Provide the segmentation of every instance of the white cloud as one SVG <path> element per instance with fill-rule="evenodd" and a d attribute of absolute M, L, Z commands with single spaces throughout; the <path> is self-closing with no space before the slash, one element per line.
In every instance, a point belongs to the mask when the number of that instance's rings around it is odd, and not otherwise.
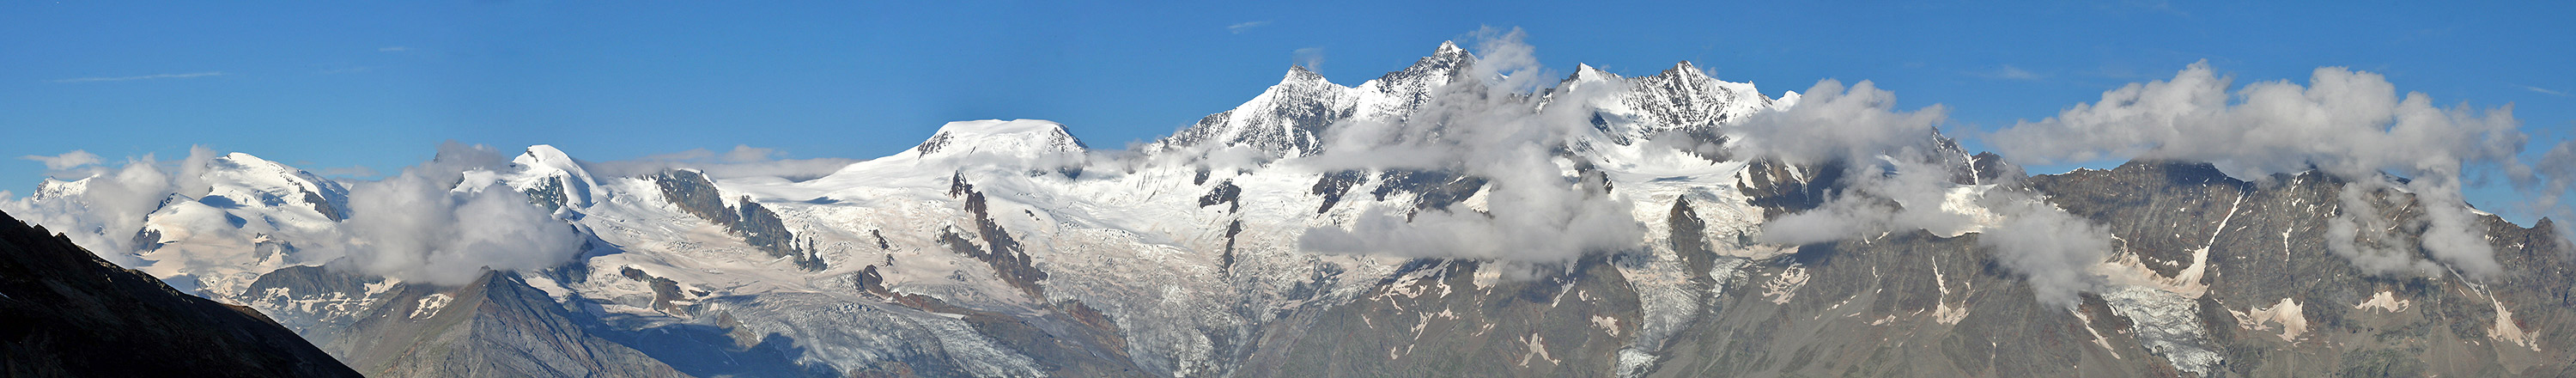
<path fill-rule="evenodd" d="M 1569 170 L 1552 153 L 1552 146 L 1570 132 L 1589 129 L 1587 110 L 1559 106 L 1543 112 L 1528 91 L 1537 82 L 1553 83 L 1557 77 L 1540 69 L 1518 30 L 1507 31 L 1480 31 L 1479 54 L 1461 76 L 1476 78 L 1435 89 L 1435 95 L 1408 118 L 1390 123 L 1356 119 L 1331 126 L 1323 153 L 1284 162 L 1316 170 L 1409 168 L 1446 171 L 1485 179 L 1483 212 L 1461 204 L 1405 215 L 1406 209 L 1382 209 L 1362 214 L 1349 228 L 1327 226 L 1309 229 L 1298 241 L 1299 248 L 1312 252 L 1380 254 L 1415 257 L 1487 259 L 1513 264 L 1568 262 L 1589 253 L 1637 248 L 1645 229 L 1631 217 L 1627 202 L 1593 184 L 1578 182 L 1559 173 Z"/>
<path fill-rule="evenodd" d="M 218 76 L 226 75 L 226 73 L 218 71 L 170 74 L 160 74 L 136 76 L 110 77 L 91 77 L 73 78 L 53 80 L 52 82 L 59 83 L 104 82 L 126 81 L 160 79 L 179 79 Z"/>
<path fill-rule="evenodd" d="M 1320 71 L 1320 66 L 1324 61 L 1324 48 L 1320 47 L 1308 47 L 1294 50 L 1292 53 L 1294 64 L 1305 67 L 1310 71 Z"/>
<path fill-rule="evenodd" d="M 464 180 L 467 171 L 500 169 L 506 160 L 493 149 L 448 142 L 434 159 L 383 180 L 353 184 L 348 197 L 349 217 L 342 225 L 351 240 L 342 259 L 331 264 L 346 264 L 366 273 L 440 285 L 465 284 L 487 270 L 517 270 L 540 269 L 561 265 L 577 254 L 583 239 L 570 225 L 551 217 L 550 212 L 531 203 L 526 195 L 496 182 Z"/>
<path fill-rule="evenodd" d="M 2142 159 L 2210 162 L 2232 177 L 2253 180 L 2314 169 L 2348 180 L 2365 191 L 2401 187 L 2416 196 L 2430 221 L 2421 242 L 2434 258 L 2475 277 L 2492 277 L 2502 271 L 2467 209 L 2460 189 L 2468 166 L 2493 166 L 2508 172 L 2529 172 L 2512 157 L 2521 152 L 2528 137 L 2519 131 L 2509 107 L 2484 110 L 2436 107 L 2429 97 L 2414 92 L 2401 95 L 2380 75 L 2337 67 L 2318 68 L 2305 86 L 2284 81 L 2250 83 L 2230 94 L 2231 78 L 2218 76 L 2205 61 L 2189 66 L 2169 80 L 2130 85 L 2104 93 L 2100 102 L 2078 105 L 2045 120 L 2019 123 L 1986 138 L 2005 156 L 2028 163 Z M 2368 238 L 2375 205 L 2357 195 L 2346 195 L 2341 207 L 2343 222 L 2357 225 L 2354 234 L 2333 236 Z M 2380 253 L 2342 239 L 2334 247 L 2361 266 L 2385 273 L 2412 270 L 2412 264 L 2379 262 Z M 2411 179 L 2403 184 L 2381 179 L 2383 172 Z"/>
<path fill-rule="evenodd" d="M 2562 91 L 2548 89 L 2534 86 L 2522 85 L 2516 85 L 2514 86 L 2534 92 L 2558 96 L 2568 96 L 2568 94 Z"/>
<path fill-rule="evenodd" d="M 2531 165 L 2537 172 L 2524 174 L 2517 178 L 2519 188 L 2529 200 L 2519 205 L 2527 212 L 2551 218 L 2560 239 L 2560 249 L 2576 257 L 2576 202 L 2568 202 L 2576 199 L 2576 138 L 2556 144 Z"/>
<path fill-rule="evenodd" d="M 143 263 L 127 253 L 135 250 L 134 237 L 142 228 L 146 216 L 159 208 L 164 200 L 175 195 L 202 196 L 208 191 L 201 179 L 174 176 L 151 154 L 126 160 L 121 167 L 109 167 L 95 164 L 71 167 L 57 174 L 81 174 L 81 189 L 68 194 L 76 198 L 51 198 L 41 201 L 32 198 L 0 202 L 0 208 L 23 220 L 60 231 L 77 244 L 98 254 L 104 259 L 126 266 L 137 266 Z M 191 155 L 179 163 L 182 174 L 203 172 L 203 163 L 215 156 L 211 149 L 200 146 L 191 148 Z M 195 163 L 200 167 L 186 167 Z"/>
<path fill-rule="evenodd" d="M 1935 105 L 1912 111 L 1900 111 L 1895 108 L 1895 97 L 1892 92 L 1879 89 L 1870 81 L 1863 81 L 1846 89 L 1838 80 L 1826 79 L 1802 93 L 1796 105 L 1784 110 L 1757 113 L 1731 132 L 1737 139 L 1728 146 L 1753 156 L 1776 158 L 1795 164 L 1806 164 L 1839 161 L 1864 162 L 1892 152 L 1907 155 L 1929 153 L 1938 124 L 1946 121 L 1947 107 Z"/>
<path fill-rule="evenodd" d="M 476 277 L 485 269 L 506 270 L 540 269 L 561 265 L 577 253 L 583 236 L 517 191 L 489 180 L 466 180 L 468 170 L 504 170 L 508 161 L 490 148 L 446 143 L 435 158 L 382 181 L 349 183 L 345 222 L 317 229 L 242 229 L 209 217 L 155 218 L 153 227 L 189 240 L 225 240 L 229 242 L 169 245 L 161 248 L 228 248 L 253 244 L 252 237 L 291 241 L 305 252 L 294 261 L 324 261 L 368 273 L 437 284 L 457 284 Z M 77 184 L 49 181 L 73 190 L 54 193 L 56 197 L 0 200 L 0 209 L 19 218 L 54 229 L 112 262 L 129 267 L 150 265 L 131 254 L 145 246 L 135 244 L 146 217 L 168 205 L 207 197 L 214 184 L 207 179 L 221 154 L 205 146 L 194 146 L 187 158 L 174 162 L 156 160 L 148 154 L 115 167 L 90 164 L 68 168 L 86 175 Z"/>
<path fill-rule="evenodd" d="M 1238 34 L 1250 29 L 1265 26 L 1271 23 L 1271 21 L 1253 21 L 1249 22 L 1244 22 L 1230 25 L 1225 28 L 1231 33 Z"/>
<path fill-rule="evenodd" d="M 745 145 L 737 145 L 735 148 L 723 154 L 722 159 L 727 162 L 753 162 L 769 160 L 774 156 L 782 154 L 774 149 L 752 147 Z"/>
<path fill-rule="evenodd" d="M 54 156 L 32 155 L 22 156 L 21 159 L 42 162 L 48 169 L 57 171 L 100 163 L 99 156 L 80 150 L 77 150 Z"/>

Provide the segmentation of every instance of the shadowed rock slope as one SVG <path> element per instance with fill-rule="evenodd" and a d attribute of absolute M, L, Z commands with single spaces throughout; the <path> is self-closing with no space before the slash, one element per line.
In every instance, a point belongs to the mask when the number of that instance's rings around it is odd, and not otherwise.
<path fill-rule="evenodd" d="M 448 377 L 685 377 L 673 368 L 631 348 L 588 334 L 581 320 L 563 310 L 545 293 L 530 287 L 515 273 L 487 271 L 478 281 L 459 287 L 449 288 L 405 284 L 352 325 L 350 334 L 367 336 L 334 338 L 329 347 L 375 376 Z"/>
<path fill-rule="evenodd" d="M 141 272 L 119 268 L 47 230 L 9 218 L 0 222 L 0 376 L 21 377 L 66 376 L 131 377 L 168 376 L 254 377 L 355 377 L 359 374 L 256 311 L 184 294 Z"/>

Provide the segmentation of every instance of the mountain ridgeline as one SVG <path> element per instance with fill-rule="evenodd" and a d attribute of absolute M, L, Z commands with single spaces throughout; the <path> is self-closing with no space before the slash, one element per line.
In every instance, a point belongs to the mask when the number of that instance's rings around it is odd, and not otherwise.
<path fill-rule="evenodd" d="M 172 195 L 134 226 L 78 229 L 143 247 L 104 251 L 203 297 L 256 309 L 363 373 L 375 376 L 1073 376 L 1244 377 L 1397 376 L 1551 377 L 1858 376 L 2532 376 L 2576 376 L 2576 265 L 2551 219 L 2526 227 L 2478 212 L 2473 227 L 2504 271 L 2481 276 L 2440 269 L 2391 272 L 2359 267 L 2341 245 L 2377 247 L 2427 267 L 2444 267 L 2426 246 L 2428 209 L 2449 205 L 2375 183 L 2396 179 L 2305 173 L 2233 178 L 2208 162 L 2140 160 L 2112 168 L 2030 176 L 1998 154 L 1970 152 L 1936 130 L 1882 137 L 1884 148 L 1818 158 L 1786 153 L 1771 114 L 1852 95 L 1790 92 L 1776 98 L 1683 63 L 1646 77 L 1625 77 L 1585 65 L 1548 88 L 1516 92 L 1493 84 L 1491 62 L 1447 42 L 1411 66 L 1350 87 L 1299 67 L 1246 103 L 1128 152 L 1095 152 L 1054 122 L 1031 120 L 951 122 L 915 148 L 796 181 L 699 166 L 614 177 L 549 145 L 458 167 L 450 196 L 505 186 L 579 235 L 579 253 L 550 268 L 484 272 L 474 281 L 442 285 L 367 274 L 339 256 L 369 246 L 349 225 L 378 215 L 348 197 L 375 183 L 337 182 L 237 153 L 207 175 L 293 180 L 210 180 L 204 196 Z M 43 204 L 82 201 L 113 177 L 47 182 L 22 207 L 103 211 Z M 43 285 L 6 286 L 8 317 L 70 307 L 26 303 Z M 2025 231 L 2057 225 L 2103 243 L 2030 244 L 2085 239 Z M 1831 216 L 1865 226 L 1795 228 Z M 1791 243 L 1789 231 L 1845 230 Z M 1948 220 L 1916 225 L 1885 211 Z M 46 340 L 20 326 L 4 340 Z M 2080 256 L 2051 269 L 2033 259 Z"/>

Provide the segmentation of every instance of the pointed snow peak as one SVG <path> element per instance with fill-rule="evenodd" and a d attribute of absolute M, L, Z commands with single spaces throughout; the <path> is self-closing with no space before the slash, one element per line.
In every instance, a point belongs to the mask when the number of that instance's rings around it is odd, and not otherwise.
<path fill-rule="evenodd" d="M 1698 78 L 1711 77 L 1688 61 L 1680 61 L 1670 68 L 1659 73 L 1655 76 L 1665 79 Z"/>
<path fill-rule="evenodd" d="M 1578 64 L 1578 66 L 1573 74 L 1569 77 L 1567 81 L 1578 82 L 1585 82 L 1617 79 L 1621 78 L 1619 75 L 1601 70 L 1596 67 L 1585 64 Z"/>
<path fill-rule="evenodd" d="M 540 144 L 527 147 L 524 153 L 510 160 L 520 171 L 504 173 L 500 179 L 509 186 L 529 194 L 536 203 L 549 208 L 586 207 L 594 203 L 594 198 L 600 194 L 594 192 L 597 182 L 578 161 L 553 146 Z"/>
<path fill-rule="evenodd" d="M 1472 60 L 1473 56 L 1463 49 L 1458 47 L 1454 42 L 1444 41 L 1438 48 L 1432 56 L 1422 58 L 1413 65 L 1405 69 L 1402 73 L 1447 75 L 1463 67 Z"/>
<path fill-rule="evenodd" d="M 1319 74 L 1313 72 L 1301 65 L 1292 65 L 1290 70 L 1285 74 L 1281 84 L 1301 83 L 1310 82 L 1326 82 L 1326 78 Z"/>

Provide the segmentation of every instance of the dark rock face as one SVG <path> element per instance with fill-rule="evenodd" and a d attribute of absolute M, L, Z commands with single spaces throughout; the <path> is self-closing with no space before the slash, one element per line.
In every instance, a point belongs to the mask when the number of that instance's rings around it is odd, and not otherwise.
<path fill-rule="evenodd" d="M 954 252 L 985 262 L 1006 282 L 1033 298 L 1045 298 L 1042 288 L 1038 282 L 1046 279 L 1048 273 L 1036 267 L 1023 246 L 992 218 L 983 193 L 979 192 L 960 175 L 953 184 L 952 193 L 965 195 L 964 208 L 976 221 L 977 229 L 973 230 L 976 237 L 983 241 L 981 245 L 954 232 L 944 232 L 939 240 Z"/>
<path fill-rule="evenodd" d="M 1310 192 L 1323 198 L 1322 204 L 1318 208 L 1317 213 L 1323 213 L 1329 211 L 1353 187 L 1367 180 L 1366 172 L 1357 170 L 1344 170 L 1324 174 L 1312 188 Z"/>
<path fill-rule="evenodd" d="M 2042 194 L 2051 204 L 2092 222 L 2116 237 L 2113 265 L 2132 258 L 2141 273 L 2185 287 L 2178 292 L 2146 286 L 2104 286 L 2085 293 L 2072 308 L 2040 303 L 2027 283 L 1972 233 L 1947 238 L 1920 231 L 1794 247 L 1794 251 L 1757 261 L 1712 252 L 1757 247 L 1748 239 L 1703 236 L 1708 226 L 1686 198 L 1675 201 L 1666 224 L 1691 295 L 1708 300 L 1661 342 L 1634 344 L 1642 317 L 1640 295 L 1620 272 L 1621 254 L 1599 254 L 1535 279 L 1480 283 L 1466 277 L 1495 265 L 1466 260 L 1416 260 L 1352 302 L 1285 309 L 1248 336 L 1233 374 L 1252 376 L 2087 376 L 2120 377 L 2229 376 L 2564 376 L 2576 372 L 2568 345 L 2576 345 L 2576 269 L 2544 223 L 2527 229 L 2487 216 L 2485 231 L 2509 273 L 2484 281 L 2452 276 L 2373 275 L 2326 248 L 2326 223 L 2343 213 L 2336 196 L 2349 183 L 2322 174 L 2282 175 L 2257 183 L 2230 178 L 2204 163 L 2140 162 L 2113 169 L 2028 177 L 1996 155 L 1962 157 L 1953 181 Z M 1769 217 L 1806 210 L 1843 191 L 1838 164 L 1807 167 L 1757 161 L 1741 187 Z M 2376 211 L 2399 231 L 2387 241 L 2416 249 L 2424 215 L 2411 195 L 2393 191 L 2374 194 Z M 1426 197 L 1459 179 L 1410 172 L 1369 176 Z M 1620 361 L 1623 347 L 1647 348 L 1651 361 Z M 1329 175 L 1317 192 L 1337 192 Z"/>
<path fill-rule="evenodd" d="M 1978 233 L 1947 239 L 1919 231 L 1806 246 L 1780 258 L 1717 269 L 1720 300 L 1666 344 L 1649 376 L 2559 376 L 2571 373 L 2568 345 L 2576 345 L 2576 315 L 2566 301 L 2572 264 L 2549 240 L 2547 224 L 2525 229 L 2488 216 L 2486 233 L 2510 272 L 2500 278 L 2478 282 L 2458 276 L 2372 275 L 2326 249 L 2324 224 L 2341 212 L 2336 196 L 2347 182 L 2319 174 L 2281 175 L 2259 183 L 2232 179 L 2203 163 L 2137 162 L 2109 171 L 2089 170 L 2027 178 L 2025 188 L 2047 195 L 2051 203 L 2101 226 L 2116 238 L 2115 258 L 2132 258 L 2153 278 L 2206 287 L 2180 294 L 2142 287 L 2101 287 L 2070 309 L 2036 303 L 2027 284 L 1998 265 L 1996 255 L 1975 243 Z M 1800 194 L 1817 190 L 1794 180 L 1766 180 L 1756 175 L 1754 190 L 1793 210 Z M 2394 224 L 2422 224 L 2412 196 L 2385 192 L 2377 207 Z M 2015 181 L 2014 168 L 1980 157 L 1975 182 Z M 1676 208 L 1671 226 L 1678 235 L 1698 226 L 1684 208 Z M 1686 261 L 1704 240 L 1674 238 Z M 2141 300 L 2135 290 L 2163 296 Z"/>
<path fill-rule="evenodd" d="M 47 231 L 10 218 L 0 222 L 0 376 L 87 376 L 110 377 L 187 376 L 284 377 L 356 377 L 360 374 L 255 311 L 183 294 L 144 273 L 119 268 Z"/>
<path fill-rule="evenodd" d="M 1616 351 L 1636 332 L 1638 319 L 1636 296 L 1602 254 L 1569 263 L 1574 266 L 1550 277 L 1480 283 L 1474 278 L 1481 269 L 1499 269 L 1498 265 L 1462 260 L 1418 260 L 1353 303 L 1300 310 L 1259 330 L 1237 374 L 1289 377 L 1351 376 L 1601 376 L 1616 369 Z"/>
<path fill-rule="evenodd" d="M 1378 200 L 1384 201 L 1390 194 L 1414 194 L 1415 203 L 1409 215 L 1427 210 L 1442 209 L 1471 197 L 1485 186 L 1487 179 L 1459 174 L 1451 171 L 1429 170 L 1387 170 L 1381 172 L 1378 180 L 1380 184 L 1371 194 Z"/>
<path fill-rule="evenodd" d="M 259 277 L 239 300 L 263 310 L 268 316 L 319 345 L 326 345 L 338 337 L 347 325 L 356 321 L 355 315 L 363 312 L 371 305 L 368 286 L 382 284 L 385 279 L 315 266 L 295 266 L 276 270 Z"/>
<path fill-rule="evenodd" d="M 665 199 L 688 213 L 729 228 L 737 221 L 735 213 L 723 204 L 722 196 L 711 181 L 699 172 L 687 170 L 674 170 L 661 173 L 653 178 Z"/>
<path fill-rule="evenodd" d="M 350 327 L 346 334 L 367 336 L 338 338 L 329 346 L 341 356 L 373 376 L 432 377 L 465 376 L 554 376 L 685 377 L 667 365 L 629 347 L 589 334 L 583 325 L 595 322 L 562 308 L 546 294 L 527 285 L 515 273 L 489 272 L 474 283 L 449 289 L 404 283 Z"/>
<path fill-rule="evenodd" d="M 1242 191 L 1241 187 L 1234 184 L 1231 179 L 1219 184 L 1208 193 L 1199 197 L 1198 203 L 1201 208 L 1218 204 L 1230 204 L 1229 211 L 1240 210 L 1238 199 Z"/>
<path fill-rule="evenodd" d="M 653 308 L 668 312 L 677 312 L 681 310 L 678 306 L 672 303 L 673 300 L 686 298 L 682 292 L 676 281 L 667 278 L 657 277 L 638 269 L 631 267 L 626 267 L 620 270 L 620 276 L 647 284 L 654 294 L 654 298 L 651 303 Z"/>
<path fill-rule="evenodd" d="M 529 197 L 531 202 L 550 211 L 560 209 L 568 203 L 569 198 L 563 184 L 565 177 L 553 177 L 545 180 L 535 188 L 530 188 L 523 191 Z"/>
<path fill-rule="evenodd" d="M 2202 328 L 2213 330 L 2210 341 L 2227 360 L 2222 366 L 2235 375 L 2324 375 L 2561 376 L 2569 373 L 2571 357 L 2566 345 L 2576 345 L 2576 309 L 2567 299 L 2576 267 L 2553 240 L 2548 223 L 2525 229 L 2491 216 L 2481 216 L 2484 232 L 2508 272 L 2494 279 L 2476 280 L 2457 275 L 2372 274 L 2328 249 L 2327 222 L 2350 211 L 2337 198 L 2350 182 L 2323 174 L 2276 175 L 2260 183 L 2231 179 L 2205 163 L 2134 162 L 2109 171 L 2083 171 L 2032 178 L 2033 186 L 2054 195 L 2051 202 L 2105 226 L 2161 277 L 2176 277 L 2177 270 L 2162 265 L 2191 266 L 2195 249 L 2207 248 L 2207 271 L 2197 282 L 2208 285 L 2208 294 L 2200 299 Z M 2391 191 L 2374 194 L 2374 212 L 2399 227 L 2389 242 L 2416 252 L 2416 259 L 2430 258 L 2417 240 L 2425 223 L 2420 204 L 2412 195 Z M 2306 325 L 2295 333 L 2282 323 L 2251 330 L 2244 315 L 2291 304 L 2304 304 L 2295 315 Z M 2368 304 L 2402 302 L 2396 309 Z"/>
<path fill-rule="evenodd" d="M 725 205 L 721 194 L 710 180 L 698 172 L 686 170 L 670 170 L 654 176 L 653 180 L 660 189 L 665 199 L 691 214 L 727 229 L 729 233 L 742 237 L 747 244 L 773 258 L 788 258 L 801 269 L 808 271 L 821 271 L 828 267 L 817 252 L 802 243 L 775 213 L 746 197 L 739 198 L 739 209 Z"/>

